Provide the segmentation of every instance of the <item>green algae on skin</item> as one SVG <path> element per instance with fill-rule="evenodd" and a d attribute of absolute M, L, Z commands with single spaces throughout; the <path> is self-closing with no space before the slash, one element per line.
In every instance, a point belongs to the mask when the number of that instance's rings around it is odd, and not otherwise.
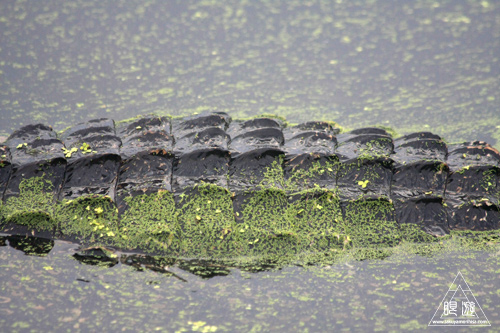
<path fill-rule="evenodd" d="M 335 191 L 317 188 L 300 192 L 292 195 L 287 213 L 290 219 L 304 237 L 302 241 L 304 244 L 303 248 L 309 251 L 326 251 L 334 248 L 339 249 L 343 249 L 350 245 L 350 237 L 346 232 L 338 195 Z"/>
<path fill-rule="evenodd" d="M 346 202 L 344 227 L 347 234 L 351 237 L 354 246 L 365 246 L 369 245 L 386 246 L 393 246 L 399 243 L 401 239 L 399 226 L 394 217 L 392 203 L 385 198 L 379 198 L 375 199 L 364 199 Z"/>
<path fill-rule="evenodd" d="M 242 200 L 243 202 L 239 218 L 238 230 L 242 239 L 246 241 L 249 251 L 256 253 L 274 253 L 279 256 L 283 252 L 295 251 L 300 243 L 302 239 L 296 227 L 288 217 L 287 212 L 288 201 L 285 191 L 275 188 L 271 188 L 247 193 L 237 200 Z"/>
<path fill-rule="evenodd" d="M 179 237 L 181 241 L 181 250 L 183 255 L 192 256 L 204 256 L 211 255 L 225 256 L 239 252 L 238 239 L 234 231 L 236 228 L 230 191 L 212 184 L 203 184 L 203 183 L 182 194 L 178 202 L 177 219 L 179 227 Z"/>
<path fill-rule="evenodd" d="M 121 217 L 112 199 L 104 196 L 86 196 L 52 205 L 42 215 L 48 218 L 63 235 L 76 237 L 88 243 L 109 244 L 124 248 L 171 253 L 178 256 L 208 257 L 213 256 L 265 255 L 284 256 L 305 251 L 313 252 L 351 247 L 391 247 L 406 239 L 419 239 L 422 234 L 405 226 L 403 231 L 395 219 L 392 202 L 382 197 L 373 198 L 363 197 L 369 193 L 380 193 L 376 188 L 385 186 L 376 182 L 387 178 L 392 161 L 384 156 L 385 145 L 392 144 L 392 139 L 383 137 L 367 142 L 358 152 L 361 156 L 342 163 L 335 157 L 323 157 L 319 154 L 303 154 L 314 161 L 309 168 L 304 164 L 295 170 L 289 170 L 280 150 L 277 158 L 265 169 L 259 169 L 249 176 L 243 172 L 239 176 L 253 185 L 253 190 L 240 193 L 229 193 L 227 189 L 210 184 L 201 183 L 180 193 L 159 192 L 150 196 L 140 195 L 135 198 L 123 198 L 129 207 Z M 29 207 L 25 209 L 23 205 L 30 204 L 29 198 L 40 196 L 42 204 L 54 187 L 45 179 L 32 178 L 45 186 L 38 187 L 25 181 L 21 187 L 22 195 L 11 200 L 2 210 L 8 221 L 14 222 L 14 211 L 32 215 L 33 219 L 40 220 L 40 213 Z M 325 191 L 315 182 L 324 182 L 323 175 L 332 188 Z M 493 174 L 484 174 L 487 184 L 495 181 Z M 317 214 L 319 222 L 306 219 Z M 353 193 L 360 197 L 347 202 L 345 197 L 353 198 Z M 90 151 L 88 145 L 83 144 L 81 150 Z M 304 192 L 297 192 L 300 188 L 309 188 Z M 32 222 L 34 228 L 43 228 Z"/>
<path fill-rule="evenodd" d="M 19 187 L 20 193 L 18 197 L 13 196 L 7 199 L 5 204 L 0 207 L 0 222 L 3 218 L 8 222 L 31 227 L 40 230 L 48 230 L 57 228 L 56 212 L 58 206 L 55 205 L 52 191 L 53 187 L 51 182 L 41 177 L 33 177 L 35 178 L 26 179 L 22 181 Z"/>
<path fill-rule="evenodd" d="M 285 179 L 280 156 L 265 171 L 262 181 L 256 186 L 256 190 L 235 194 L 214 184 L 202 183 L 175 195 L 167 191 L 163 191 L 124 198 L 128 208 L 120 217 L 116 205 L 109 197 L 96 195 L 84 196 L 74 200 L 54 202 L 51 182 L 41 177 L 22 180 L 19 197 L 10 197 L 0 208 L 1 217 L 5 222 L 24 225 L 36 230 L 55 230 L 64 237 L 76 238 L 86 245 L 101 246 L 113 246 L 124 249 L 143 251 L 178 257 L 211 258 L 254 268 L 273 261 L 276 266 L 298 262 L 315 263 L 326 263 L 335 261 L 349 253 L 349 257 L 358 260 L 388 257 L 394 247 L 406 242 L 433 246 L 449 239 L 456 239 L 470 247 L 487 248 L 498 244 L 498 232 L 454 232 L 440 239 L 425 233 L 419 226 L 411 224 L 399 224 L 395 221 L 393 203 L 385 197 L 362 197 L 348 201 L 341 200 L 337 189 L 327 189 L 316 187 L 297 192 L 304 181 L 325 173 L 335 173 L 338 167 L 335 160 L 323 165 L 314 162 L 311 167 Z"/>
<path fill-rule="evenodd" d="M 135 197 L 127 197 L 125 199 L 129 208 L 120 218 L 120 231 L 118 243 L 133 249 L 138 248 L 145 248 L 149 247 L 153 250 L 169 251 L 178 241 L 179 237 L 177 220 L 175 214 L 175 202 L 172 194 L 166 191 L 159 191 L 156 193 L 139 195 Z"/>
<path fill-rule="evenodd" d="M 64 200 L 58 204 L 58 210 L 55 217 L 60 225 L 60 229 L 63 235 L 72 235 L 90 243 L 104 243 L 112 240 L 116 237 L 120 237 L 118 214 L 115 204 L 108 196 L 92 195 L 87 196 L 83 196 L 73 200 Z"/>

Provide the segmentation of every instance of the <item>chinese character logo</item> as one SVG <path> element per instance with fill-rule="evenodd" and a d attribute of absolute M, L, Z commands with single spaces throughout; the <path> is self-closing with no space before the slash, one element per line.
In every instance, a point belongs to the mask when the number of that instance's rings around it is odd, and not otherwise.
<path fill-rule="evenodd" d="M 452 315 L 454 316 L 458 315 L 456 313 L 457 302 L 455 301 L 452 301 L 448 302 L 444 302 L 444 308 L 443 315 L 440 317 Z"/>
<path fill-rule="evenodd" d="M 466 302 L 462 302 L 462 316 L 470 317 L 474 317 L 478 316 L 475 314 L 475 303 L 473 302 L 468 301 Z"/>
<path fill-rule="evenodd" d="M 467 283 L 462 275 L 459 271 L 440 304 L 429 324 L 429 326 L 492 326 L 489 322 Z"/>

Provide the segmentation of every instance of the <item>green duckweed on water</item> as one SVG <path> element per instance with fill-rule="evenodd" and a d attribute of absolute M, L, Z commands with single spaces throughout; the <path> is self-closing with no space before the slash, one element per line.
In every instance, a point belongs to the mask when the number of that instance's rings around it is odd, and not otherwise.
<path fill-rule="evenodd" d="M 385 247 L 377 251 L 354 247 L 337 255 L 320 256 L 314 265 L 305 258 L 294 263 L 300 266 L 282 265 L 255 266 L 255 261 L 210 261 L 161 257 L 145 257 L 134 254 L 94 250 L 94 257 L 86 257 L 75 244 L 58 241 L 49 246 L 51 251 L 43 256 L 25 254 L 43 252 L 40 246 L 35 249 L 24 236 L 25 245 L 9 236 L 0 236 L 0 242 L 9 242 L 10 247 L 0 247 L 2 281 L 0 285 L 2 306 L 1 313 L 15 316 L 0 315 L 0 324 L 15 332 L 29 329 L 46 330 L 100 330 L 113 331 L 136 327 L 150 331 L 155 330 L 173 332 L 198 331 L 326 331 L 333 329 L 401 331 L 406 330 L 420 331 L 426 327 L 458 271 L 462 273 L 491 324 L 491 330 L 500 324 L 497 309 L 500 298 L 498 287 L 499 246 L 491 243 L 490 234 L 474 245 L 456 237 L 428 244 L 404 242 L 394 247 Z M 78 259 L 74 252 L 83 254 Z"/>
<path fill-rule="evenodd" d="M 215 109 L 227 111 L 235 119 L 263 113 L 274 113 L 296 123 L 312 119 L 337 121 L 352 129 L 380 123 L 395 128 L 402 134 L 426 129 L 454 141 L 484 140 L 496 146 L 500 140 L 499 96 L 498 19 L 499 6 L 493 1 L 431 1 L 421 0 L 396 5 L 382 1 L 288 1 L 283 4 L 266 1 L 205 1 L 165 5 L 160 1 L 150 0 L 128 6 L 78 0 L 45 4 L 2 3 L 0 13 L 4 45 L 0 51 L 0 76 L 6 88 L 0 91 L 3 119 L 9 119 L 0 124 L 0 137 L 24 125 L 37 122 L 55 124 L 56 130 L 93 118 L 105 116 L 114 119 L 126 119 L 140 112 L 185 115 Z M 82 18 L 88 25 L 73 24 Z M 39 50 L 39 41 L 44 41 L 43 50 Z"/>
<path fill-rule="evenodd" d="M 289 178 L 271 169 L 266 186 L 246 195 L 240 217 L 233 213 L 236 196 L 222 188 L 204 184 L 180 197 L 164 191 L 128 199 L 129 209 L 120 217 L 113 202 L 107 197 L 86 197 L 70 202 L 55 202 L 47 179 L 26 179 L 19 195 L 0 203 L 1 226 L 9 231 L 17 224 L 23 235 L 0 234 L 0 327 L 7 331 L 116 331 L 217 332 L 424 331 L 458 271 L 462 273 L 491 324 L 490 332 L 500 328 L 499 231 L 478 232 L 453 230 L 445 237 L 433 237 L 414 224 L 394 224 L 387 199 L 375 198 L 345 203 L 336 188 L 315 188 L 325 173 L 338 171 L 334 160 Z M 493 1 L 416 1 L 401 3 L 382 1 L 205 1 L 168 3 L 152 0 L 130 3 L 73 0 L 69 1 L 1 1 L 0 6 L 0 114 L 0 142 L 20 126 L 40 122 L 54 125 L 55 131 L 94 118 L 126 119 L 137 114 L 186 115 L 206 111 L 225 111 L 235 119 L 273 112 L 295 124 L 315 119 L 343 123 L 346 130 L 380 124 L 398 129 L 398 135 L 425 130 L 436 133 L 452 142 L 482 140 L 500 146 L 499 4 Z M 377 179 L 375 173 L 348 185 L 369 189 Z M 491 181 L 486 173 L 479 186 L 486 189 Z M 371 229 L 362 222 L 370 217 L 378 222 Z M 32 234 L 66 240 L 26 237 Z M 485 330 L 465 326 L 462 331 Z M 254 223 L 247 223 L 253 217 L 264 218 Z"/>

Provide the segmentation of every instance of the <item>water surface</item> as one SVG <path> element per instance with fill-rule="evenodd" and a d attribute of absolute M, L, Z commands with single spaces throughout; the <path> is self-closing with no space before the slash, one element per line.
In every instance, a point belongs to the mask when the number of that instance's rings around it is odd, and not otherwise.
<path fill-rule="evenodd" d="M 500 3 L 493 1 L 285 1 L 121 1 L 4 1 L 0 5 L 0 137 L 4 137 L 20 126 L 35 122 L 48 123 L 57 130 L 95 117 L 109 117 L 118 120 L 146 113 L 181 115 L 208 110 L 224 111 L 237 118 L 271 112 L 286 117 L 288 121 L 333 120 L 350 129 L 377 124 L 393 127 L 400 134 L 415 131 L 434 131 L 450 142 L 480 139 L 498 145 L 500 141 Z M 159 271 L 117 263 L 113 266 L 84 264 L 73 257 L 78 245 L 57 241 L 46 256 L 26 255 L 6 239 L 0 245 L 0 326 L 8 331 L 153 331 L 298 331 L 371 330 L 392 331 L 425 329 L 458 270 L 465 277 L 495 331 L 500 327 L 499 252 L 445 252 L 440 255 L 404 257 L 404 250 L 383 260 L 349 261 L 328 266 L 289 267 L 254 273 L 235 268 L 219 268 L 220 274 L 207 279 L 177 262 Z"/>
<path fill-rule="evenodd" d="M 198 266 L 179 263 L 151 269 L 146 266 L 132 266 L 122 263 L 101 262 L 98 266 L 76 260 L 73 256 L 78 245 L 57 241 L 47 255 L 26 255 L 22 252 L 34 253 L 33 247 L 0 246 L 0 326 L 15 331 L 55 331 L 72 330 L 95 331 L 168 331 L 287 332 L 294 331 L 315 332 L 344 330 L 355 331 L 422 331 L 426 328 L 458 272 L 462 273 L 490 323 L 492 331 L 497 331 L 500 324 L 499 308 L 500 300 L 500 252 L 462 251 L 455 249 L 431 256 L 408 255 L 403 247 L 384 260 L 349 260 L 326 266 L 287 267 L 277 270 L 254 272 L 234 268 L 216 269 L 217 274 L 210 275 Z M 453 327 L 436 327 L 437 331 L 458 331 Z M 471 331 L 473 327 L 465 327 L 462 331 Z M 485 327 L 475 328 L 484 331 Z"/>
<path fill-rule="evenodd" d="M 118 4 L 114 1 L 67 1 L 53 0 L 37 2 L 7 0 L 0 3 L 0 114 L 0 133 L 7 134 L 22 125 L 34 122 L 49 123 L 59 130 L 75 123 L 97 117 L 124 119 L 141 113 L 186 114 L 209 109 L 228 112 L 235 118 L 271 112 L 285 117 L 292 122 L 312 120 L 333 120 L 349 128 L 380 124 L 394 127 L 401 134 L 411 131 L 430 130 L 442 135 L 449 141 L 483 139 L 495 145 L 500 139 L 500 59 L 500 3 L 493 1 L 340 1 L 287 1 L 282 3 L 270 1 L 126 1 Z"/>

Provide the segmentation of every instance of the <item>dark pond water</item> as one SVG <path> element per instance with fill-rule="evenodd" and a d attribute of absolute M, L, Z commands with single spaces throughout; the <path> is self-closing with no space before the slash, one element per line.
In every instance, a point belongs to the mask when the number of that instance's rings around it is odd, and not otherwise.
<path fill-rule="evenodd" d="M 379 124 L 393 127 L 400 134 L 428 129 L 451 141 L 482 139 L 500 145 L 500 3 L 496 1 L 234 1 L 5 1 L 0 2 L 0 138 L 27 123 L 44 122 L 58 129 L 96 117 L 108 117 L 119 120 L 145 113 L 181 115 L 208 110 L 227 111 L 234 119 L 268 112 L 284 116 L 290 121 L 333 120 L 348 128 Z M 463 275 L 488 319 L 494 332 L 500 328 L 500 252 L 465 252 L 456 247 L 432 256 L 406 255 L 404 245 L 384 260 L 344 261 L 325 267 L 291 267 L 259 272 L 172 260 L 161 267 L 127 265 L 126 255 L 97 266 L 73 257 L 78 245 L 61 242 L 27 242 L 0 236 L 0 327 L 2 331 L 255 331 L 381 331 L 424 330 L 459 270 Z M 436 331 L 455 331 L 456 327 L 437 327 Z"/>
<path fill-rule="evenodd" d="M 343 330 L 350 331 L 420 331 L 425 330 L 457 274 L 461 272 L 491 325 L 475 329 L 497 331 L 500 324 L 499 308 L 500 300 L 500 252 L 461 251 L 451 244 L 439 254 L 431 256 L 408 255 L 406 247 L 400 246 L 385 260 L 354 261 L 347 258 L 329 266 L 287 267 L 280 270 L 253 272 L 206 263 L 189 261 L 157 261 L 156 266 L 149 260 L 132 259 L 134 255 L 118 253 L 114 259 L 97 261 L 74 256 L 78 245 L 63 242 L 37 241 L 4 236 L 0 238 L 4 246 L 0 248 L 0 326 L 15 331 L 58 331 L 69 330 L 98 331 L 134 331 L 203 332 L 222 331 L 235 332 L 258 331 L 281 332 L 301 331 L 318 332 Z M 457 331 L 460 327 L 430 327 L 440 331 Z M 475 327 L 462 327 L 462 331 L 471 331 Z"/>
<path fill-rule="evenodd" d="M 401 133 L 426 129 L 445 136 L 449 141 L 483 139 L 495 145 L 500 138 L 500 58 L 500 3 L 493 1 L 303 1 L 288 1 L 281 3 L 270 1 L 123 1 L 56 1 L 33 2 L 5 0 L 0 3 L 0 110 L 2 118 L 0 132 L 7 134 L 22 125 L 34 122 L 46 122 L 59 130 L 69 125 L 95 117 L 127 118 L 141 113 L 184 114 L 215 108 L 239 117 L 272 112 L 286 117 L 293 122 L 315 119 L 333 120 L 351 129 L 376 123 L 391 126 Z"/>

